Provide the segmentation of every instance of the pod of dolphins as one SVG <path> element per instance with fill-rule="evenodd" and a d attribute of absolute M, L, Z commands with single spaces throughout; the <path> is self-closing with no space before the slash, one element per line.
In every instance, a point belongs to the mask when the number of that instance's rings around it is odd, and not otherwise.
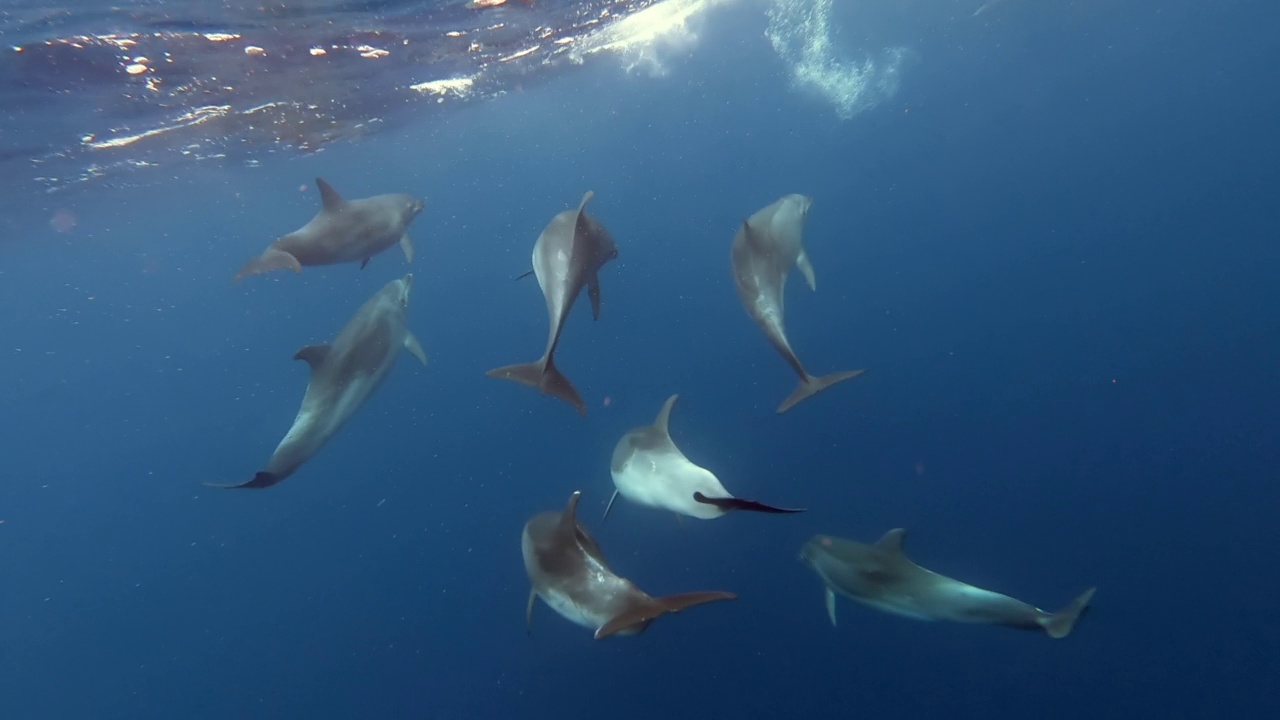
<path fill-rule="evenodd" d="M 1052 613 L 1008 596 L 961 582 L 914 564 L 902 550 L 905 529 L 892 529 L 872 545 L 827 535 L 815 535 L 802 547 L 799 558 L 823 581 L 828 619 L 836 625 L 836 594 L 891 614 L 922 620 L 944 620 L 1042 630 L 1054 639 L 1068 636 L 1096 590 L 1090 587 L 1062 610 Z M 310 377 L 296 419 L 260 472 L 247 482 L 212 486 L 227 488 L 266 488 L 285 480 L 316 454 L 384 381 L 404 348 L 425 365 L 428 357 L 405 323 L 414 276 L 407 274 L 386 284 L 357 310 L 331 343 L 302 347 L 293 357 L 310 365 Z M 594 630 L 595 639 L 642 633 L 658 616 L 737 596 L 725 591 L 699 591 L 654 598 L 611 569 L 595 539 L 577 518 L 580 491 L 574 491 L 563 510 L 539 513 L 527 522 L 522 532 L 522 555 L 531 586 L 525 622 L 530 626 L 537 597 L 569 621 Z M 737 292 L 746 312 L 799 377 L 799 385 L 776 409 L 779 414 L 818 392 L 864 373 L 859 369 L 813 377 L 806 371 L 786 337 L 782 297 L 791 268 L 797 268 L 811 290 L 816 290 L 815 273 L 802 241 L 812 197 L 791 193 L 745 218 L 733 239 L 729 258 Z M 568 315 L 581 290 L 587 289 L 593 319 L 600 319 L 600 270 L 619 253 L 605 226 L 585 210 L 594 193 L 587 191 L 578 206 L 555 214 L 533 244 L 532 271 L 541 290 L 549 316 L 548 341 L 539 360 L 492 369 L 485 374 L 530 386 L 587 414 L 585 402 L 553 360 Z M 298 273 L 306 266 L 359 262 L 362 270 L 374 256 L 398 244 L 410 263 L 414 253 L 407 229 L 426 203 L 405 193 L 346 200 L 318 177 L 322 208 L 304 227 L 282 236 L 240 270 L 235 279 L 286 269 Z M 668 424 L 678 395 L 671 395 L 652 424 L 629 430 L 616 444 L 609 469 L 616 489 L 605 510 L 606 519 L 619 495 L 638 505 L 699 519 L 714 519 L 736 510 L 776 514 L 804 512 L 732 496 L 713 472 L 692 462 L 673 442 Z"/>

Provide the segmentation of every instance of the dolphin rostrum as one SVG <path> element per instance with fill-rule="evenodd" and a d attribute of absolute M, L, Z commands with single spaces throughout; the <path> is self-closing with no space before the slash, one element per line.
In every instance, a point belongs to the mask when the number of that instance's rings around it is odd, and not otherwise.
<path fill-rule="evenodd" d="M 596 220 L 585 213 L 585 206 L 595 193 L 587 191 L 576 210 L 565 210 L 554 216 L 537 239 L 532 254 L 533 272 L 544 295 L 550 321 L 549 337 L 543 356 L 535 362 L 505 366 L 488 371 L 487 376 L 507 379 L 537 388 L 572 405 L 582 414 L 586 414 L 586 406 L 574 387 L 555 365 L 553 358 L 567 315 L 584 286 L 588 289 L 593 319 L 599 319 L 601 301 L 598 271 L 618 254 L 615 243 L 608 231 Z"/>
<path fill-rule="evenodd" d="M 1044 629 L 1052 638 L 1064 638 L 1069 634 L 1094 595 L 1096 587 L 1082 592 L 1066 609 L 1051 613 L 1005 595 L 970 585 L 920 567 L 907 558 L 902 548 L 905 530 L 899 528 L 889 531 L 873 545 L 825 535 L 814 536 L 802 548 L 800 558 L 816 572 L 825 584 L 827 611 L 832 624 L 836 623 L 835 592 L 889 613 L 921 620 L 941 620 L 1009 626 L 1024 629 Z"/>
<path fill-rule="evenodd" d="M 266 488 L 284 480 L 315 454 L 362 405 L 390 372 L 403 347 L 425 365 L 428 360 L 418 341 L 406 327 L 405 316 L 414 277 L 407 273 L 403 278 L 391 281 L 364 303 L 331 344 L 307 345 L 295 353 L 294 360 L 304 360 L 310 365 L 311 375 L 301 406 L 292 426 L 262 470 L 250 482 L 216 486 L 235 488 Z"/>
<path fill-rule="evenodd" d="M 784 290 L 791 267 L 798 267 L 812 290 L 816 290 L 816 280 L 813 268 L 803 246 L 803 229 L 813 198 L 798 194 L 789 194 L 753 214 L 742 223 L 735 236 L 731 251 L 731 263 L 738 295 L 749 316 L 762 329 L 768 340 L 787 361 L 800 378 L 800 385 L 776 410 L 783 413 L 798 402 L 836 383 L 862 374 L 864 370 L 845 371 L 819 377 L 812 376 L 805 369 L 789 344 L 784 328 Z"/>
<path fill-rule="evenodd" d="M 673 394 L 665 403 L 653 424 L 633 429 L 625 434 L 617 444 L 612 455 L 611 472 L 616 489 L 605 510 L 605 518 L 619 494 L 635 503 L 701 519 L 715 519 L 735 509 L 771 513 L 796 513 L 804 510 L 779 508 L 755 501 L 733 497 L 723 486 L 714 473 L 691 462 L 674 443 L 669 432 L 670 413 L 679 396 Z"/>
<path fill-rule="evenodd" d="M 408 262 L 413 260 L 414 249 L 405 229 L 424 207 L 426 202 L 406 194 L 388 194 L 347 201 L 322 178 L 316 177 L 323 207 L 306 225 L 277 239 L 263 254 L 245 264 L 234 279 L 285 269 L 300 273 L 303 267 L 360 261 L 362 270 L 373 256 L 387 249 L 398 242 Z"/>
<path fill-rule="evenodd" d="M 563 512 L 544 512 L 528 520 L 522 534 L 522 552 L 526 571 L 532 584 L 526 611 L 526 626 L 530 630 L 535 599 L 539 596 L 560 615 L 577 624 L 594 630 L 597 641 L 613 635 L 635 635 L 644 631 L 656 617 L 714 601 L 736 599 L 733 593 L 714 591 L 693 592 L 657 598 L 651 597 L 625 578 L 618 576 L 611 570 L 594 538 L 576 520 L 576 510 L 581 494 L 575 490 Z"/>

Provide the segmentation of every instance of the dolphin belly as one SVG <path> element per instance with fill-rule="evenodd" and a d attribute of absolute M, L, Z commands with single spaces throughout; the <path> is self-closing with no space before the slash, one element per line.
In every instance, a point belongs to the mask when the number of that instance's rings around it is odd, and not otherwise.
<path fill-rule="evenodd" d="M 909 596 L 891 595 L 880 597 L 863 597 L 851 596 L 854 600 L 879 610 L 902 617 L 923 621 L 936 621 L 942 619 L 927 603 L 921 603 L 915 598 Z"/>
<path fill-rule="evenodd" d="M 537 593 L 556 613 L 580 626 L 594 630 L 605 624 L 611 617 L 602 615 L 596 609 L 577 601 L 572 595 L 555 588 L 538 588 Z"/>
<path fill-rule="evenodd" d="M 694 493 L 701 492 L 708 497 L 728 497 L 728 493 L 719 482 L 706 478 L 707 471 L 682 458 L 656 457 L 647 453 L 636 453 L 613 473 L 615 485 L 620 493 L 630 501 L 652 508 L 665 510 L 701 519 L 716 519 L 726 512 L 715 505 L 696 502 Z"/>

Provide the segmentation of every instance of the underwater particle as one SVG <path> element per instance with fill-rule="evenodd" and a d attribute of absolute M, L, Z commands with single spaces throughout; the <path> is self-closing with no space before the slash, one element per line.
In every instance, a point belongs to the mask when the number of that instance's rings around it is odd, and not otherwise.
<path fill-rule="evenodd" d="M 65 233 L 69 232 L 75 228 L 78 222 L 75 214 L 70 211 L 65 209 L 61 209 L 56 212 L 50 220 L 50 225 L 56 232 Z"/>
<path fill-rule="evenodd" d="M 602 402 L 602 407 L 606 408 L 611 406 L 612 402 L 611 396 L 605 396 Z"/>
<path fill-rule="evenodd" d="M 308 188 L 308 186 L 304 183 L 299 186 L 299 192 L 306 192 Z"/>
<path fill-rule="evenodd" d="M 144 63 L 134 63 L 129 65 L 125 68 L 127 73 L 131 75 L 138 75 L 147 72 L 148 68 Z"/>
<path fill-rule="evenodd" d="M 919 460 L 915 463 L 914 468 L 917 476 L 922 476 L 925 472 L 925 465 L 923 460 Z"/>
<path fill-rule="evenodd" d="M 253 56 L 261 56 L 266 54 L 265 49 L 261 47 L 251 45 L 244 48 L 244 52 L 248 55 Z"/>

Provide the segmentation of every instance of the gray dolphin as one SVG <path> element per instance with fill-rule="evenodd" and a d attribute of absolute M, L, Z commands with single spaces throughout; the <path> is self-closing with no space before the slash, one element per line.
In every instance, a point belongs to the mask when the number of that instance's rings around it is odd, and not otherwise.
<path fill-rule="evenodd" d="M 715 519 L 735 510 L 743 510 L 770 513 L 796 513 L 804 510 L 780 508 L 755 501 L 735 497 L 728 492 L 714 473 L 690 461 L 675 444 L 669 433 L 670 413 L 679 396 L 673 395 L 666 401 L 653 424 L 636 428 L 626 433 L 615 446 L 611 462 L 611 475 L 616 489 L 605 510 L 605 518 L 619 494 L 638 504 L 701 519 Z"/>
<path fill-rule="evenodd" d="M 836 625 L 835 592 L 889 613 L 921 620 L 941 620 L 1009 626 L 1024 629 L 1043 629 L 1054 639 L 1068 636 L 1097 589 L 1084 590 L 1067 608 L 1055 613 L 1050 613 L 1011 597 L 967 584 L 920 567 L 907 558 L 902 548 L 905 529 L 889 530 L 874 546 L 826 535 L 813 536 L 802 548 L 800 558 L 816 572 L 825 584 L 827 610 L 832 624 Z"/>
<path fill-rule="evenodd" d="M 800 378 L 800 385 L 777 409 L 778 414 L 784 412 L 800 401 L 838 382 L 861 375 L 865 370 L 843 371 L 820 377 L 811 376 L 805 369 L 791 347 L 785 333 L 784 318 L 784 292 L 789 272 L 793 266 L 798 267 L 812 290 L 816 290 L 816 280 L 813 268 L 803 246 L 803 229 L 813 198 L 798 194 L 789 194 L 751 215 L 738 229 L 731 248 L 731 264 L 738 295 L 748 314 L 764 333 L 767 339 L 792 367 Z"/>
<path fill-rule="evenodd" d="M 644 631 L 656 617 L 713 601 L 735 599 L 736 595 L 727 592 L 705 591 L 654 598 L 611 570 L 594 538 L 576 520 L 576 510 L 581 493 L 575 490 L 563 512 L 544 512 L 528 520 L 522 534 L 522 553 L 526 570 L 532 585 L 526 610 L 527 629 L 531 628 L 533 610 L 536 598 L 540 597 L 560 615 L 577 624 L 595 630 L 594 637 L 598 640 L 614 635 L 635 635 Z"/>
<path fill-rule="evenodd" d="M 362 405 L 390 372 L 403 347 L 425 365 L 427 357 L 418 341 L 406 327 L 405 318 L 413 281 L 413 274 L 406 274 L 403 278 L 391 281 L 364 303 L 331 343 L 305 346 L 295 354 L 294 360 L 304 360 L 310 365 L 311 377 L 293 425 L 280 443 L 262 471 L 246 483 L 214 486 L 233 488 L 266 488 L 284 480 L 315 454 Z"/>
<path fill-rule="evenodd" d="M 316 177 L 322 201 L 322 209 L 303 227 L 279 238 L 260 256 L 246 263 L 234 279 L 285 269 L 300 273 L 303 267 L 361 261 L 362 270 L 372 257 L 399 242 L 407 261 L 413 261 L 414 249 L 405 229 L 424 207 L 426 202 L 406 194 L 385 194 L 362 199 L 346 200 L 321 178 Z"/>
<path fill-rule="evenodd" d="M 533 272 L 544 295 L 550 321 L 549 337 L 543 357 L 531 363 L 510 365 L 488 371 L 485 376 L 507 379 L 537 388 L 572 405 L 582 414 L 586 414 L 586 406 L 574 387 L 555 365 L 553 358 L 567 315 L 584 286 L 588 289 L 593 318 L 599 320 L 601 299 L 598 272 L 608 262 L 619 255 L 610 233 L 597 221 L 585 213 L 585 206 L 595 193 L 587 191 L 577 209 L 563 211 L 554 216 L 537 239 L 532 254 Z"/>

